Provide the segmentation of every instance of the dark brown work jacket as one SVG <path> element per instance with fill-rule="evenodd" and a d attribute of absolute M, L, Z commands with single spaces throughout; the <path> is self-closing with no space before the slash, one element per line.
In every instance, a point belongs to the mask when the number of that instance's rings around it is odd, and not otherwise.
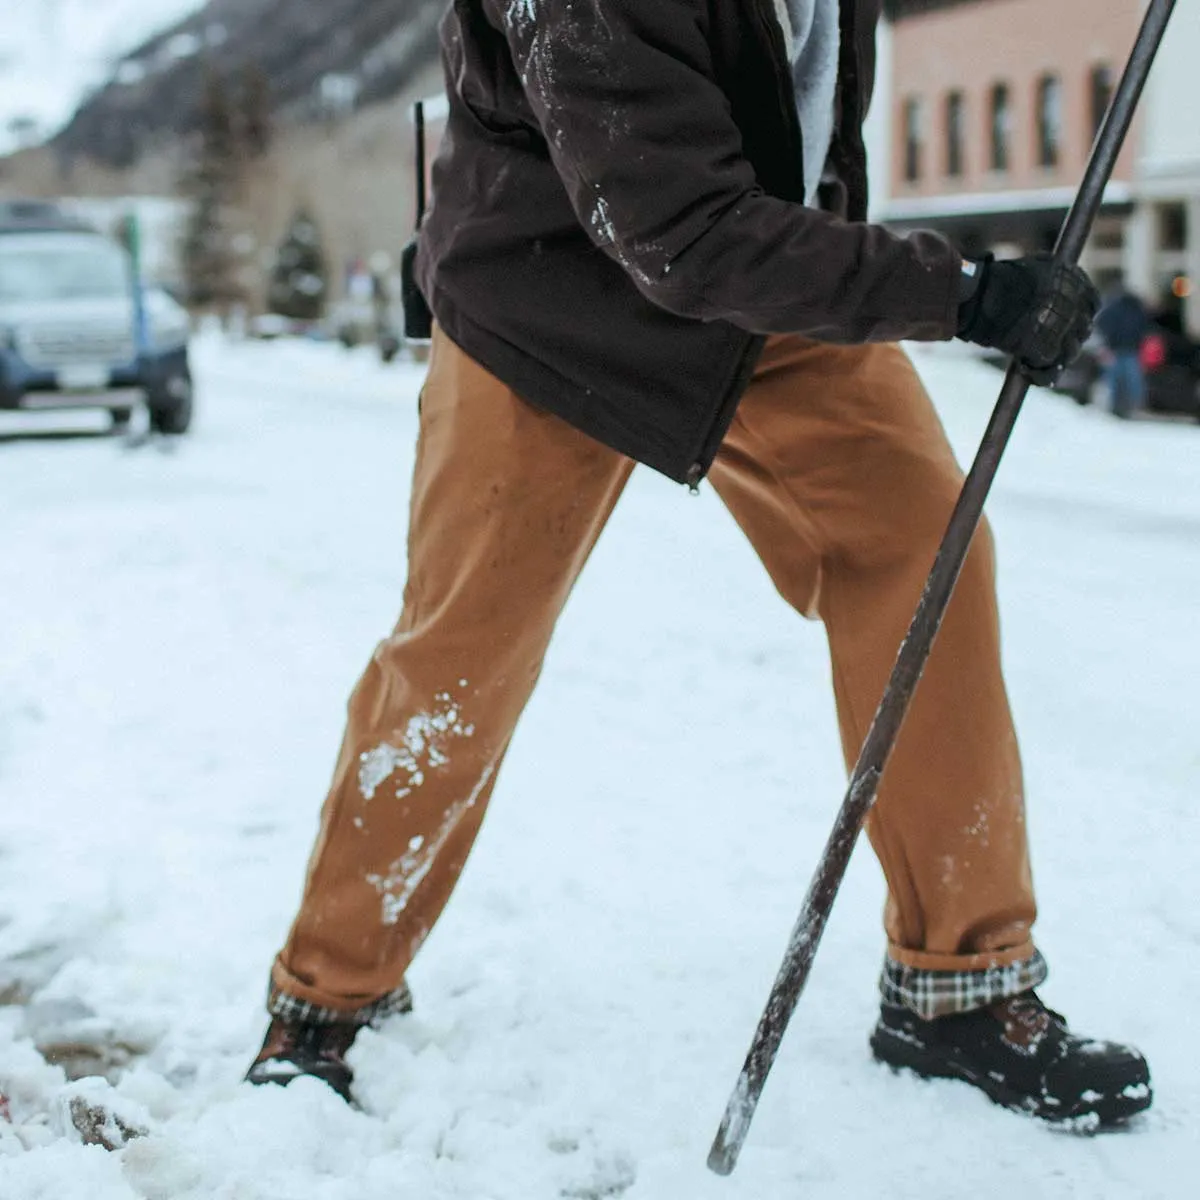
<path fill-rule="evenodd" d="M 784 40 L 771 0 L 454 0 L 440 27 L 450 115 L 433 172 L 433 204 L 420 238 L 417 279 L 447 336 L 527 401 L 557 414 L 584 432 L 677 480 L 695 483 L 707 472 L 768 334 L 794 332 L 837 343 L 948 338 L 954 333 L 960 258 L 948 242 L 930 233 L 901 238 L 866 222 L 867 193 L 862 124 L 873 81 L 879 0 L 842 0 L 837 116 L 829 158 L 836 211 L 803 206 L 801 135 Z"/>

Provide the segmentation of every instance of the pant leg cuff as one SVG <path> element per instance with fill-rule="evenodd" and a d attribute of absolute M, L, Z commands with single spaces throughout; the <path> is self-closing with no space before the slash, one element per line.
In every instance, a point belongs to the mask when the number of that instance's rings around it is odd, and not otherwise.
<path fill-rule="evenodd" d="M 917 968 L 900 963 L 890 957 L 886 958 L 880 981 L 880 989 L 884 1003 L 904 1008 L 927 1020 L 974 1011 L 1041 985 L 1048 976 L 1048 965 L 1039 951 L 1034 950 L 1031 956 L 1013 963 L 976 970 L 946 971 Z"/>
<path fill-rule="evenodd" d="M 372 1025 L 390 1016 L 411 1012 L 413 1007 L 412 995 L 406 981 L 393 991 L 355 1010 L 337 1010 L 312 1003 L 288 994 L 272 982 L 268 990 L 267 1009 L 271 1016 L 291 1023 L 310 1024 L 350 1024 L 358 1026 Z"/>

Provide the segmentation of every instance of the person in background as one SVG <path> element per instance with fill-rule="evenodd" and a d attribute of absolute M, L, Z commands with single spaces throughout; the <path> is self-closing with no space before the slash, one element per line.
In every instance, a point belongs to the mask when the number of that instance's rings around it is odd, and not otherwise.
<path fill-rule="evenodd" d="M 1096 328 L 1110 356 L 1108 371 L 1112 413 L 1119 418 L 1128 419 L 1143 406 L 1145 394 L 1145 376 L 1141 355 L 1143 343 L 1152 326 L 1146 305 L 1120 280 L 1096 317 Z"/>
<path fill-rule="evenodd" d="M 697 490 L 706 479 L 742 528 L 784 599 L 827 630 L 844 754 L 855 760 L 963 482 L 935 408 L 898 341 L 963 339 L 1012 354 L 1034 378 L 1053 378 L 1089 335 L 1099 298 L 1085 272 L 1044 256 L 973 260 L 932 232 L 902 237 L 869 222 L 862 123 L 874 74 L 877 0 L 670 0 L 475 0 L 450 6 L 440 26 L 450 110 L 416 254 L 416 281 L 434 316 L 430 369 L 422 390 L 403 611 L 394 633 L 380 643 L 355 691 L 300 909 L 270 975 L 270 1027 L 247 1079 L 277 1085 L 309 1075 L 352 1097 L 348 1051 L 361 1027 L 412 1007 L 406 972 L 438 920 L 466 862 L 561 609 L 637 462 Z M 867 827 L 889 885 L 879 1019 L 870 1041 L 878 1060 L 925 1076 L 964 1079 L 1009 1108 L 1054 1119 L 1123 1120 L 1151 1104 L 1149 1067 L 1136 1049 L 1079 1035 L 1037 995 L 1048 967 L 1033 938 L 1034 904 L 1020 761 L 1002 674 L 991 533 L 981 525 Z M 754 838 L 741 795 L 698 796 L 695 820 L 730 822 L 731 837 Z M 687 723 L 664 714 L 663 736 L 679 737 Z M 613 986 L 600 959 L 594 986 Z"/>

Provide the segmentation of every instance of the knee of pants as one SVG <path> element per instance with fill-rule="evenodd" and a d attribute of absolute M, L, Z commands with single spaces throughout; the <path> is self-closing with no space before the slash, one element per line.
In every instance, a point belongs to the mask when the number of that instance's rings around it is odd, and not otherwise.
<path fill-rule="evenodd" d="M 914 457 L 901 464 L 885 487 L 880 488 L 868 501 L 870 511 L 858 526 L 853 520 L 846 531 L 851 543 L 858 541 L 862 554 L 860 565 L 891 568 L 920 564 L 930 566 L 944 538 L 963 487 L 964 475 L 949 456 L 943 461 Z M 994 553 L 992 531 L 984 518 L 979 523 L 972 544 L 972 557 L 990 561 Z"/>
<path fill-rule="evenodd" d="M 995 543 L 993 530 L 987 515 L 981 515 L 975 528 L 959 580 L 959 588 L 968 585 L 971 580 L 989 584 L 994 580 L 995 567 Z M 944 540 L 952 509 L 947 511 L 933 542 L 930 561 Z"/>
<path fill-rule="evenodd" d="M 955 597 L 961 597 L 970 594 L 972 607 L 976 609 L 980 603 L 995 607 L 996 559 L 994 536 L 991 525 L 986 516 L 982 516 L 977 525 L 955 589 Z"/>

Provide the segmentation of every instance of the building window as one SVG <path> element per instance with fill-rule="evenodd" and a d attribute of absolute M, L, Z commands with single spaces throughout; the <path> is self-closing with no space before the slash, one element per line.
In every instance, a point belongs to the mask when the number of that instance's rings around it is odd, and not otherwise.
<path fill-rule="evenodd" d="M 1184 204 L 1172 203 L 1160 206 L 1158 212 L 1159 235 L 1158 239 L 1159 249 L 1163 251 L 1182 251 L 1186 249 L 1188 241 L 1187 212 Z"/>
<path fill-rule="evenodd" d="M 947 176 L 960 177 L 964 172 L 963 156 L 965 100 L 962 91 L 953 91 L 946 96 L 945 117 L 946 149 L 945 168 Z"/>
<path fill-rule="evenodd" d="M 1098 134 L 1114 94 L 1114 81 L 1112 68 L 1105 64 L 1094 66 L 1090 75 L 1090 125 L 1089 136 L 1092 140 Z"/>
<path fill-rule="evenodd" d="M 904 129 L 905 133 L 904 152 L 905 156 L 904 167 L 904 177 L 907 182 L 916 182 L 921 177 L 922 128 L 923 120 L 922 103 L 919 98 L 911 97 L 904 104 Z"/>
<path fill-rule="evenodd" d="M 1010 94 L 1008 84 L 998 83 L 992 86 L 990 107 L 991 141 L 990 165 L 993 171 L 1004 172 L 1009 169 L 1010 161 L 1011 117 Z"/>
<path fill-rule="evenodd" d="M 1103 217 L 1098 217 L 1094 225 L 1090 242 L 1092 251 L 1122 251 L 1125 245 L 1125 222 L 1123 218 Z"/>
<path fill-rule="evenodd" d="M 1052 168 L 1059 165 L 1062 139 L 1062 90 L 1061 79 L 1056 75 L 1045 75 L 1039 81 L 1037 87 L 1037 111 L 1038 165 L 1044 168 Z"/>

